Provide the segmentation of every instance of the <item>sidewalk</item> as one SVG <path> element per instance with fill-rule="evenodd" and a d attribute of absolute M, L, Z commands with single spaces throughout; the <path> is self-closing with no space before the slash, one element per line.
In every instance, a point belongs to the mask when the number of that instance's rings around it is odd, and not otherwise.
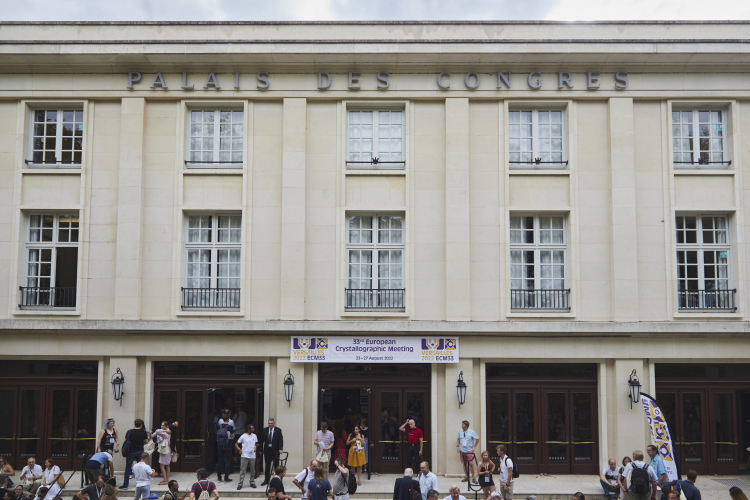
<path fill-rule="evenodd" d="M 548 476 L 530 475 L 517 478 L 514 494 L 515 500 L 523 500 L 529 495 L 536 495 L 541 500 L 572 500 L 573 493 L 580 491 L 584 493 L 588 500 L 603 500 L 604 496 L 599 484 L 598 476 L 590 475 L 572 475 Z M 728 493 L 729 486 L 736 485 L 743 489 L 746 493 L 750 492 L 750 476 L 698 476 L 697 487 L 701 490 L 702 500 L 731 500 Z M 362 485 L 352 498 L 358 500 L 392 500 L 394 481 L 400 476 L 391 474 L 373 476 L 368 482 L 366 475 L 362 476 Z M 235 498 L 264 498 L 265 487 L 261 487 L 262 478 L 255 481 L 259 488 L 251 489 L 247 480 L 241 492 L 236 490 L 239 473 L 231 476 L 233 483 L 216 483 L 221 496 Z M 448 496 L 449 485 L 456 484 L 461 488 L 461 494 L 469 500 L 474 500 L 474 494 L 467 491 L 467 483 L 462 483 L 459 478 L 449 478 L 438 476 L 440 499 Z M 195 473 L 174 473 L 169 478 L 178 480 L 182 493 L 196 481 Z M 76 494 L 80 488 L 80 473 L 76 473 L 61 496 L 68 498 Z M 285 489 L 296 500 L 300 498 L 300 492 L 292 483 L 293 476 L 289 474 L 284 480 Z M 158 493 L 160 497 L 167 491 L 166 486 L 159 486 L 160 478 L 152 478 L 151 491 Z M 132 498 L 135 488 L 135 481 L 131 479 L 129 490 L 118 493 L 119 499 L 124 500 Z M 118 477 L 118 487 L 122 481 L 121 473 Z M 213 473 L 209 479 L 215 482 L 216 477 Z M 483 499 L 480 491 L 478 498 Z"/>

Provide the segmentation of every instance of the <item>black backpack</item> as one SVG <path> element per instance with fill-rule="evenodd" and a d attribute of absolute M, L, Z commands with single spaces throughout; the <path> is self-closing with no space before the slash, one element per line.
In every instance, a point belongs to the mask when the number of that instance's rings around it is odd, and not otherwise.
<path fill-rule="evenodd" d="M 422 500 L 421 489 L 417 486 L 419 485 L 418 481 L 415 486 L 415 481 L 412 482 L 413 487 L 409 489 L 409 500 Z"/>
<path fill-rule="evenodd" d="M 131 443 L 129 439 L 130 431 L 131 430 L 128 430 L 125 437 L 125 441 L 121 449 L 121 454 L 122 452 L 123 457 L 127 458 L 130 453 L 131 445 Z"/>
<path fill-rule="evenodd" d="M 632 492 L 639 495 L 648 495 L 650 490 L 650 483 L 651 483 L 648 471 L 649 465 L 645 464 L 643 467 L 639 467 L 634 463 L 632 463 L 632 471 L 630 479 L 630 482 L 632 486 Z"/>
<path fill-rule="evenodd" d="M 349 495 L 352 495 L 356 493 L 357 489 L 357 480 L 355 475 L 351 467 L 348 467 L 349 471 L 347 475 L 348 477 L 348 491 Z"/>
<path fill-rule="evenodd" d="M 518 466 L 518 464 L 514 461 L 513 460 L 513 465 L 512 476 L 514 479 L 519 477 L 520 476 L 520 472 Z M 505 460 L 505 464 L 507 467 L 507 462 L 508 458 L 506 455 Z"/>

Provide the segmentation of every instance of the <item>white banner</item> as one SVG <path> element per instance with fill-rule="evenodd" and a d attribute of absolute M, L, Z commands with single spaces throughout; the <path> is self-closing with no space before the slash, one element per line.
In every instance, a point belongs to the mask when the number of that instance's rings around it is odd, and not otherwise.
<path fill-rule="evenodd" d="M 661 457 L 665 467 L 669 481 L 674 481 L 679 479 L 675 458 L 672 437 L 670 434 L 668 426 L 656 401 L 647 395 L 641 393 L 641 401 L 647 417 L 658 452 Z"/>
<path fill-rule="evenodd" d="M 291 362 L 350 363 L 457 363 L 459 355 L 458 338 L 429 337 L 386 337 L 374 336 L 338 337 L 291 337 Z"/>

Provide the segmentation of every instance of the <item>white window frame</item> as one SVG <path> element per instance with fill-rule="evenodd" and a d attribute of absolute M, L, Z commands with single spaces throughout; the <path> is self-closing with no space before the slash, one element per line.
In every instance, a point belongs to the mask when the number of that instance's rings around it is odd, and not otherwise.
<path fill-rule="evenodd" d="M 566 107 L 552 106 L 529 106 L 514 104 L 508 111 L 508 123 L 507 144 L 509 169 L 514 170 L 564 170 L 568 168 L 568 138 L 567 111 Z M 559 111 L 561 119 L 561 158 L 560 163 L 552 159 L 552 149 L 543 153 L 540 149 L 540 141 L 544 139 L 540 135 L 540 131 L 545 124 L 540 123 L 539 113 Z M 511 150 L 511 142 L 516 138 L 513 129 L 514 125 L 519 125 L 519 140 L 526 137 L 520 124 L 511 123 L 511 114 L 515 112 L 519 112 L 519 117 L 522 121 L 521 112 L 531 112 L 532 116 L 531 127 L 531 152 L 525 149 L 522 151 L 531 153 L 531 161 L 527 162 L 521 153 L 517 160 L 513 153 L 520 153 L 523 147 L 516 151 Z M 545 161 L 555 161 L 555 163 L 541 163 Z M 515 161 L 521 161 L 524 163 L 511 163 Z M 548 134 L 548 139 L 552 140 L 552 136 Z M 536 159 L 540 159 L 540 163 L 536 164 Z M 549 154 L 549 158 L 545 158 L 545 154 Z"/>
<path fill-rule="evenodd" d="M 346 141 L 346 169 L 351 170 L 404 170 L 406 162 L 406 110 L 402 107 L 370 107 L 366 108 L 354 107 L 346 107 L 346 125 L 345 129 Z M 401 112 L 401 161 L 391 158 L 391 152 L 381 153 L 379 149 L 379 126 L 380 112 Z M 349 122 L 353 112 L 372 112 L 372 127 L 373 131 L 372 144 L 372 150 L 370 158 L 363 158 L 361 151 L 355 153 L 350 150 L 351 141 L 360 139 L 362 135 L 358 138 L 352 136 L 353 129 L 357 124 Z M 398 161 L 395 163 L 382 163 L 385 161 Z M 382 157 L 383 153 L 389 155 L 387 159 Z M 354 163 L 362 161 L 371 161 L 368 163 Z M 397 139 L 389 135 L 388 139 Z M 395 125 L 390 121 L 388 126 Z M 356 159 L 351 155 L 359 155 Z M 378 162 L 373 161 L 377 158 Z"/>
<path fill-rule="evenodd" d="M 242 214 L 238 212 L 197 212 L 184 214 L 184 231 L 182 281 L 184 289 L 199 289 L 207 291 L 194 292 L 186 298 L 184 290 L 182 308 L 198 309 L 203 308 L 240 308 L 241 289 L 243 265 L 242 258 Z M 210 256 L 209 268 L 208 287 L 200 286 L 189 286 L 194 284 L 191 280 L 203 281 L 207 279 L 200 276 L 189 276 L 190 265 L 197 265 L 200 273 L 200 251 L 208 251 Z M 198 241 L 190 241 L 191 233 L 197 228 L 191 228 L 190 224 L 193 217 L 198 217 L 199 226 L 198 230 Z M 230 227 L 224 228 L 219 227 L 220 217 L 229 217 Z M 237 287 L 220 286 L 222 280 L 237 280 Z M 230 241 L 219 242 L 219 231 L 229 231 L 228 237 Z M 228 251 L 227 256 L 229 260 L 221 264 L 218 259 L 220 251 Z M 210 241 L 200 241 L 201 232 L 209 231 Z M 198 261 L 190 261 L 190 252 L 198 249 Z M 227 266 L 227 275 L 223 277 L 219 275 L 219 266 Z M 204 217 L 211 217 L 211 227 L 206 229 L 203 223 Z M 229 274 L 232 264 L 239 266 L 235 277 Z M 233 251 L 237 251 L 238 260 L 231 261 Z M 218 292 L 223 289 L 239 290 L 239 292 Z M 236 236 L 236 241 L 231 241 L 233 232 Z M 188 305 L 184 304 L 187 299 Z"/>
<path fill-rule="evenodd" d="M 678 306 L 679 310 L 733 310 L 737 308 L 731 298 L 733 288 L 730 219 L 728 214 L 679 213 L 675 215 L 676 267 Z M 697 266 L 697 273 L 695 277 L 688 277 L 688 271 L 687 252 L 696 252 L 696 260 L 693 265 Z M 687 243 L 687 218 L 695 218 L 695 242 Z M 726 288 L 721 288 L 721 284 L 715 283 L 716 288 L 706 288 L 706 281 L 726 282 Z M 714 242 L 705 243 L 704 231 L 713 233 Z M 714 277 L 706 277 L 707 267 L 714 267 Z M 715 263 L 705 261 L 707 252 L 712 252 Z M 725 242 L 716 242 L 720 232 L 725 233 Z M 705 219 L 711 219 L 712 228 L 704 229 Z M 719 267 L 726 267 L 726 276 L 720 276 Z M 720 263 L 721 254 L 725 252 L 726 263 Z M 723 218 L 723 228 L 717 228 L 717 222 Z M 697 283 L 698 288 L 691 288 L 690 282 Z"/>
<path fill-rule="evenodd" d="M 675 105 L 669 118 L 670 122 L 672 140 L 671 151 L 672 164 L 674 169 L 697 169 L 706 170 L 715 169 L 719 170 L 730 168 L 731 162 L 728 158 L 728 142 L 729 136 L 727 127 L 729 106 L 723 105 L 709 105 L 693 106 Z M 721 133 L 722 148 L 720 152 L 710 150 L 713 138 L 709 138 L 709 149 L 707 153 L 709 162 L 719 161 L 721 163 L 703 163 L 699 134 L 701 129 L 701 120 L 700 113 L 709 113 L 708 129 L 710 134 L 715 131 L 712 126 L 718 125 L 719 120 L 714 120 L 713 112 L 721 112 Z M 692 118 L 691 122 L 683 122 L 685 112 L 692 112 Z M 692 148 L 683 149 L 684 143 L 692 139 Z M 680 124 L 674 124 L 675 114 L 679 114 Z M 692 129 L 692 138 L 683 135 L 684 131 L 689 133 L 689 129 Z M 676 152 L 675 148 L 680 141 L 680 150 Z M 687 164 L 683 161 L 689 161 L 694 162 Z M 717 157 L 720 153 L 722 158 Z"/>
<path fill-rule="evenodd" d="M 80 252 L 79 244 L 82 231 L 81 222 L 78 209 L 67 211 L 37 211 L 25 213 L 24 236 L 24 253 L 23 288 L 57 288 L 55 284 L 57 276 L 57 249 L 62 248 L 78 248 Z M 26 291 L 26 297 L 22 297 L 22 307 L 68 308 L 75 309 L 77 302 L 76 298 L 79 272 L 78 262 L 80 257 L 79 253 L 76 260 L 76 283 L 74 292 L 66 294 L 66 298 L 73 301 L 72 305 L 55 306 L 50 292 L 38 291 Z M 44 250 L 50 250 L 50 264 L 49 286 L 42 286 L 41 282 L 44 278 L 41 269 L 43 262 L 41 255 Z M 44 216 L 51 216 L 53 225 L 47 228 L 43 228 L 43 220 Z M 51 231 L 53 238 L 49 241 L 42 241 L 44 231 Z M 32 261 L 29 254 L 34 250 L 39 250 L 39 260 Z M 60 241 L 60 230 L 67 231 L 69 241 Z M 33 277 L 29 272 L 33 264 L 38 266 L 37 272 Z M 40 217 L 40 226 L 31 226 L 35 217 Z M 33 240 L 31 236 L 33 230 L 39 232 L 38 241 Z M 61 218 L 66 216 L 70 218 L 67 225 L 61 225 Z M 73 220 L 77 218 L 77 227 L 73 226 Z M 74 233 L 76 241 L 70 241 Z M 33 284 L 31 280 L 37 280 Z"/>
<path fill-rule="evenodd" d="M 511 309 L 541 309 L 558 310 L 563 309 L 570 310 L 568 267 L 569 256 L 568 221 L 568 214 L 554 213 L 511 213 L 509 220 L 509 231 L 510 253 L 509 257 L 511 300 Z M 529 265 L 524 260 L 524 252 L 533 252 L 533 278 L 524 277 L 524 268 Z M 518 231 L 532 234 L 533 242 L 523 242 L 523 235 L 520 242 L 514 241 L 514 233 Z M 562 288 L 548 288 L 544 286 L 544 282 L 553 281 L 559 281 L 561 278 L 563 282 Z M 550 263 L 541 263 L 541 252 L 550 252 Z M 562 231 L 562 242 L 553 242 L 554 238 L 552 232 Z M 554 259 L 556 251 L 562 251 L 563 264 L 556 263 Z M 513 263 L 513 253 L 521 251 L 521 263 Z M 542 243 L 542 231 L 550 231 L 549 238 L 549 243 Z M 544 277 L 541 269 L 545 266 L 550 266 L 550 277 Z M 555 267 L 562 267 L 563 278 L 554 276 Z M 533 279 L 534 289 L 525 288 L 522 283 Z M 555 228 L 553 220 L 562 219 L 561 228 Z M 521 219 L 521 229 L 514 228 L 515 223 L 514 219 Z M 542 228 L 543 219 L 549 219 L 549 228 Z M 525 223 L 528 218 L 532 219 L 533 226 L 529 228 Z M 519 276 L 514 276 L 514 268 L 520 268 Z M 521 286 L 513 286 L 514 281 L 521 281 Z"/>
<path fill-rule="evenodd" d="M 228 104 L 215 106 L 188 106 L 185 113 L 186 117 L 185 163 L 186 168 L 193 169 L 231 168 L 242 169 L 245 161 L 246 129 L 246 115 L 244 106 L 235 104 Z M 192 156 L 192 149 L 193 112 L 213 112 L 215 119 L 213 123 L 213 145 L 211 159 L 205 160 L 202 155 L 200 160 L 194 160 Z M 238 137 L 229 135 L 230 144 L 233 139 L 241 138 L 240 149 L 221 150 L 221 116 L 222 112 L 231 112 L 232 122 L 223 124 L 229 126 L 233 132 L 235 124 L 241 126 L 241 135 Z M 230 160 L 221 161 L 221 153 L 229 151 Z M 240 121 L 235 121 L 236 113 L 241 113 Z M 232 155 L 239 152 L 239 160 L 235 159 Z M 201 139 L 208 136 L 200 135 Z M 201 121 L 202 127 L 206 123 Z M 204 151 L 201 144 L 201 152 Z M 208 161 L 212 163 L 202 163 Z"/>
<path fill-rule="evenodd" d="M 352 297 L 347 297 L 345 309 L 363 308 L 367 309 L 374 308 L 405 309 L 405 273 L 406 269 L 405 256 L 405 217 L 403 213 L 346 213 L 346 276 L 345 289 L 350 290 L 381 290 L 380 286 L 382 266 L 388 266 L 388 276 L 382 279 L 389 282 L 389 290 L 401 290 L 401 292 L 373 292 L 371 297 L 359 292 L 349 292 Z M 353 262 L 351 252 L 367 251 L 371 252 L 371 258 L 369 264 L 369 274 L 370 288 L 351 288 L 351 279 L 362 281 L 361 268 L 369 263 Z M 361 219 L 366 217 L 373 218 L 370 230 L 363 229 L 360 221 L 357 227 L 360 241 L 352 242 L 352 219 L 357 218 Z M 400 268 L 400 276 L 391 274 L 393 252 L 401 252 L 401 261 L 397 264 Z M 370 242 L 362 242 L 361 238 L 363 231 L 369 231 L 371 235 Z M 380 263 L 380 252 L 388 251 L 388 263 Z M 401 218 L 401 229 L 393 229 L 393 218 Z M 384 243 L 379 241 L 381 232 L 388 232 L 388 242 Z M 401 280 L 401 287 L 390 288 L 391 282 Z M 358 267 L 359 276 L 351 276 L 353 265 Z M 400 242 L 391 242 L 395 234 L 399 234 Z M 388 227 L 384 229 L 382 218 L 388 218 Z M 369 279 L 365 276 L 364 281 Z"/>
<path fill-rule="evenodd" d="M 29 167 L 44 168 L 81 168 L 83 161 L 86 146 L 85 111 L 83 104 L 78 102 L 67 105 L 53 104 L 45 105 L 41 103 L 29 109 L 29 125 L 28 158 L 25 162 Z M 46 157 L 46 152 L 51 150 L 46 149 L 46 143 L 40 149 L 36 148 L 35 137 L 42 137 L 42 141 L 46 142 L 47 134 L 46 125 L 51 122 L 45 120 L 44 131 L 45 135 L 39 136 L 36 133 L 37 124 L 35 115 L 40 111 L 44 112 L 46 117 L 47 112 L 53 111 L 57 113 L 55 136 L 54 162 L 47 162 Z M 73 131 L 73 136 L 69 136 L 72 140 L 73 149 L 68 150 L 71 154 L 70 162 L 63 163 L 62 157 L 63 153 L 63 139 L 69 137 L 63 135 L 64 112 L 74 112 Z M 81 130 L 80 139 L 81 144 L 80 153 L 80 161 L 75 162 L 75 153 L 78 152 L 74 148 L 77 136 L 75 134 L 76 130 Z M 35 160 L 35 152 L 42 152 L 42 161 Z M 81 121 L 77 121 L 76 116 L 79 112 Z"/>

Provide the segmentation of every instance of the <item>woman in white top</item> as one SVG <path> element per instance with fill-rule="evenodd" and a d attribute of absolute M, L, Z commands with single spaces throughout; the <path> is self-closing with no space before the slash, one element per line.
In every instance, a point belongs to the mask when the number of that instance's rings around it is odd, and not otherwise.
<path fill-rule="evenodd" d="M 42 487 L 50 488 L 49 489 L 45 499 L 52 500 L 57 496 L 61 489 L 57 481 L 61 473 L 60 468 L 54 464 L 52 458 L 45 459 L 45 469 L 43 475 Z"/>

